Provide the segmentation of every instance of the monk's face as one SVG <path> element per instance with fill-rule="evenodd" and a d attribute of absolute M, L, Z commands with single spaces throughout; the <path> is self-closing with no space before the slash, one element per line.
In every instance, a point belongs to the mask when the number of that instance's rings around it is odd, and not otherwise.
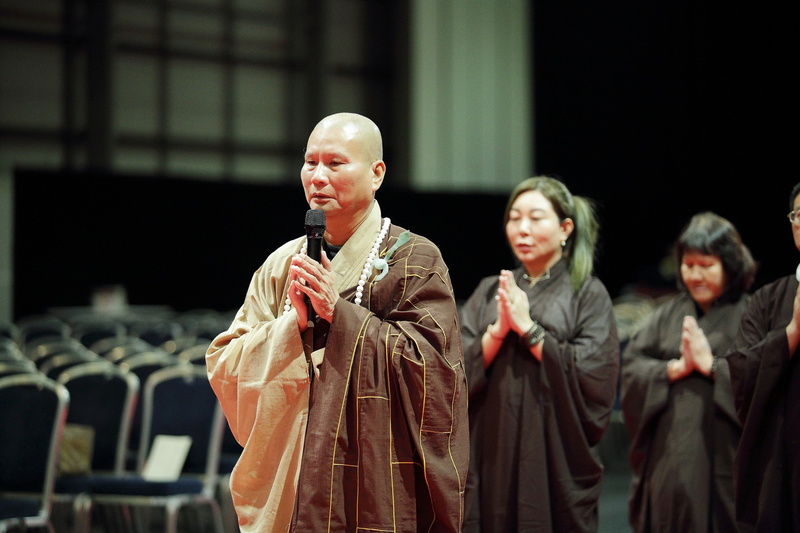
<path fill-rule="evenodd" d="M 383 161 L 373 161 L 365 147 L 364 136 L 369 134 L 356 123 L 344 120 L 328 120 L 320 123 L 311 134 L 307 144 L 304 164 L 301 171 L 302 182 L 309 208 L 325 210 L 329 227 L 338 221 L 347 224 L 362 220 L 368 211 L 375 192 L 380 186 L 385 168 Z"/>

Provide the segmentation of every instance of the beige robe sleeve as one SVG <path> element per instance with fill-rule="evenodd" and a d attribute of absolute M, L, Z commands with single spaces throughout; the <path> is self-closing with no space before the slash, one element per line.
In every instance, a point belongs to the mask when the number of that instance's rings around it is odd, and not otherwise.
<path fill-rule="evenodd" d="M 244 449 L 231 477 L 231 492 L 242 532 L 287 531 L 290 524 L 293 511 L 309 405 L 309 373 L 294 309 L 284 314 L 283 310 L 290 259 L 300 248 L 302 238 L 288 243 L 271 255 L 253 277 L 244 303 L 230 327 L 213 341 L 206 356 L 209 380 L 221 404 L 234 436 Z"/>

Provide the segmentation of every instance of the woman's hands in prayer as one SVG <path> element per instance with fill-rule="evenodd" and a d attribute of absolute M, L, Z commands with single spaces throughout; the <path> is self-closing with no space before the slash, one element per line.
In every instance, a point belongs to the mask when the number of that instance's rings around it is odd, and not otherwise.
<path fill-rule="evenodd" d="M 482 343 L 484 358 L 484 367 L 488 367 L 492 362 L 498 351 L 501 344 L 511 330 L 522 336 L 533 326 L 533 321 L 530 316 L 530 306 L 527 295 L 516 283 L 512 272 L 508 270 L 502 270 L 499 279 L 499 284 L 496 296 L 498 321 L 489 325 L 482 339 Z M 541 343 L 532 348 L 532 354 L 541 361 Z"/>
<path fill-rule="evenodd" d="M 502 270 L 499 278 L 498 297 L 498 318 L 499 330 L 504 337 L 511 329 L 520 336 L 528 331 L 533 324 L 530 314 L 530 309 L 527 295 L 516 283 L 512 272 L 508 270 Z M 496 329 L 495 335 L 499 334 Z"/>
<path fill-rule="evenodd" d="M 339 298 L 334 276 L 330 267 L 330 262 L 324 249 L 321 254 L 321 263 L 311 259 L 305 255 L 297 254 L 291 259 L 289 296 L 293 306 L 297 312 L 298 326 L 301 332 L 307 330 L 308 312 L 304 296 L 308 296 L 314 310 L 319 317 L 331 323 L 335 306 Z"/>
<path fill-rule="evenodd" d="M 685 316 L 683 322 L 680 351 L 682 358 L 668 362 L 667 372 L 670 382 L 685 378 L 695 370 L 706 376 L 711 376 L 714 357 L 707 339 L 703 331 L 699 326 L 695 318 L 691 316 Z"/>

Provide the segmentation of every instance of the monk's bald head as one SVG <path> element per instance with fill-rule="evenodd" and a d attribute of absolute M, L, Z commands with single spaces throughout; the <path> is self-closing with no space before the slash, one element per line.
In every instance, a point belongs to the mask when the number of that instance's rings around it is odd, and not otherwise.
<path fill-rule="evenodd" d="M 346 138 L 355 140 L 359 146 L 365 159 L 369 161 L 377 161 L 383 159 L 382 139 L 380 131 L 376 124 L 371 120 L 365 116 L 354 113 L 337 113 L 324 118 L 315 126 L 314 131 L 322 130 L 337 129 L 341 130 Z"/>
<path fill-rule="evenodd" d="M 346 241 L 366 218 L 374 202 L 375 194 L 382 184 L 387 167 L 382 159 L 381 135 L 376 125 L 366 117 L 351 113 L 338 113 L 325 118 L 318 123 L 310 135 L 306 147 L 301 176 L 305 194 L 310 208 L 326 211 L 326 241 L 339 246 Z"/>

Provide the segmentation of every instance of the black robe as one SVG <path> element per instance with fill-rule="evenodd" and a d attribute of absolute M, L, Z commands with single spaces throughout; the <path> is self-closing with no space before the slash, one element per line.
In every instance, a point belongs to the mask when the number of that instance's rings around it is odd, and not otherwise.
<path fill-rule="evenodd" d="M 488 325 L 496 320 L 497 275 L 483 279 L 462 310 L 462 334 L 470 394 L 471 450 L 470 475 L 467 486 L 465 530 L 489 533 L 571 531 L 596 531 L 598 524 L 598 505 L 603 470 L 597 446 L 609 422 L 615 399 L 619 364 L 619 345 L 611 301 L 603 283 L 590 277 L 576 294 L 563 259 L 551 269 L 551 277 L 529 288 L 521 268 L 514 272 L 517 284 L 525 290 L 531 303 L 531 316 L 546 328 L 542 360 L 538 362 L 513 332 L 508 335 L 491 366 L 484 370 L 481 337 Z"/>
<path fill-rule="evenodd" d="M 778 280 L 756 291 L 742 320 L 740 333 L 734 347 L 727 357 L 730 367 L 731 377 L 737 412 L 743 425 L 743 431 L 735 463 L 736 513 L 741 532 L 800 531 L 800 373 L 797 354 L 790 354 L 785 329 L 792 316 L 793 302 L 799 284 L 793 275 Z"/>
<path fill-rule="evenodd" d="M 671 299 L 654 311 L 642 328 L 632 338 L 623 355 L 622 388 L 622 405 L 625 423 L 631 437 L 632 490 L 629 505 L 629 521 L 636 532 L 713 531 L 735 531 L 732 470 L 735 451 L 740 435 L 740 425 L 736 416 L 728 369 L 724 356 L 736 338 L 741 317 L 747 305 L 746 296 L 733 303 L 719 301 L 708 312 L 699 317 L 698 308 L 688 294 L 682 293 Z M 686 315 L 695 317 L 707 338 L 712 352 L 718 359 L 714 381 L 696 372 L 671 384 L 666 373 L 667 361 L 681 358 L 680 351 L 683 319 Z"/>

